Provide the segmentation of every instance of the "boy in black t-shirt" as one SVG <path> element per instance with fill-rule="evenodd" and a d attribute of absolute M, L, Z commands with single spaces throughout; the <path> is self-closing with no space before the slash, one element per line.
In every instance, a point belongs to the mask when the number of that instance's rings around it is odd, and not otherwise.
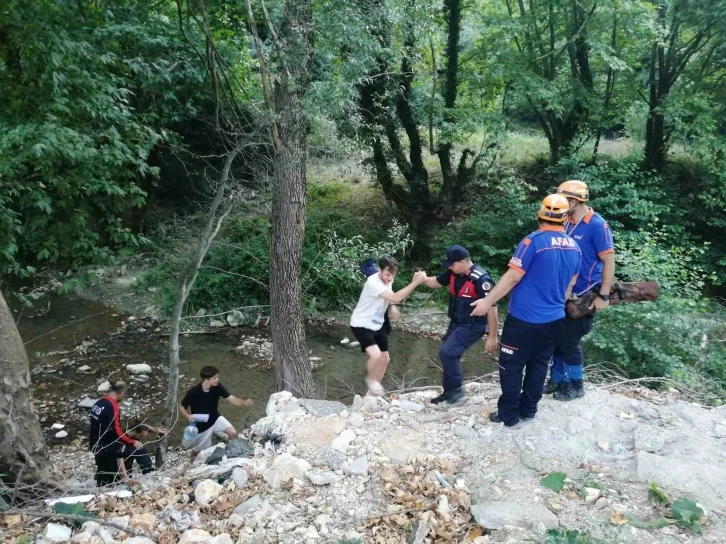
<path fill-rule="evenodd" d="M 251 406 L 254 402 L 250 399 L 241 399 L 231 395 L 219 381 L 219 370 L 211 366 L 204 366 L 200 372 L 202 382 L 189 389 L 179 405 L 179 413 L 190 422 L 195 420 L 194 415 L 208 415 L 208 421 L 196 423 L 199 433 L 192 450 L 196 454 L 211 446 L 212 437 L 214 433 L 224 432 L 230 440 L 237 438 L 237 431 L 228 420 L 219 414 L 218 408 L 219 398 L 224 398 L 231 404 L 237 406 Z"/>

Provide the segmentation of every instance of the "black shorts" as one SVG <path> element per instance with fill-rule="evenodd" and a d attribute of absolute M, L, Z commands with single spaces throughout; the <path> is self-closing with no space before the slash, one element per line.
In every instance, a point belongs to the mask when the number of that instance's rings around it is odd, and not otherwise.
<path fill-rule="evenodd" d="M 373 345 L 377 345 L 381 352 L 388 352 L 389 341 L 387 327 L 383 326 L 377 332 L 370 329 L 359 327 L 350 327 L 355 337 L 360 344 L 361 351 L 365 352 L 367 348 Z"/>

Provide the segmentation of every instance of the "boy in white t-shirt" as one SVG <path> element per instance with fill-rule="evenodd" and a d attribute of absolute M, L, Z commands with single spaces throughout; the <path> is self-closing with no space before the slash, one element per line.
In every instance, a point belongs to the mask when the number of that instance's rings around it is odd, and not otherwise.
<path fill-rule="evenodd" d="M 388 351 L 388 328 L 385 324 L 386 318 L 386 312 L 390 303 L 397 304 L 408 298 L 415 288 L 426 280 L 426 272 L 416 272 L 411 283 L 403 289 L 395 293 L 390 289 L 397 271 L 397 262 L 393 257 L 383 256 L 378 260 L 379 272 L 369 276 L 363 288 L 357 305 L 353 312 L 350 322 L 352 332 L 360 344 L 361 350 L 368 354 L 366 383 L 368 387 L 368 395 L 379 396 L 385 393 L 381 383 L 390 359 Z M 394 321 L 398 311 L 393 307 L 392 312 Z"/>

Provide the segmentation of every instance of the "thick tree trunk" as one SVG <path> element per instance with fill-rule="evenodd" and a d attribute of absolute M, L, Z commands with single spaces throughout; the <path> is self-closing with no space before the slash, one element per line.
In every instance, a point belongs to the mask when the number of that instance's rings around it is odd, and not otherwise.
<path fill-rule="evenodd" d="M 301 279 L 302 250 L 305 228 L 306 190 L 306 135 L 307 121 L 302 100 L 308 86 L 312 57 L 312 8 L 310 0 L 287 0 L 281 28 L 281 37 L 286 47 L 275 85 L 274 102 L 277 115 L 272 198 L 273 202 L 270 279 L 271 325 L 274 359 L 277 370 L 277 389 L 291 391 L 295 396 L 307 398 L 315 397 L 316 393 L 306 345 L 302 306 Z"/>
<path fill-rule="evenodd" d="M 667 152 L 665 119 L 661 108 L 670 91 L 669 81 L 670 77 L 666 59 L 672 55 L 666 56 L 665 48 L 659 43 L 653 43 L 649 73 L 649 112 L 646 125 L 646 140 L 642 167 L 646 170 L 653 170 L 660 172 L 665 166 Z"/>
<path fill-rule="evenodd" d="M 413 262 L 427 267 L 431 262 L 432 254 L 431 245 L 435 231 L 435 224 L 432 218 L 420 218 L 410 225 L 412 230 L 412 235 L 414 243 L 411 249 L 410 255 Z"/>
<path fill-rule="evenodd" d="M 17 481 L 34 482 L 50 480 L 51 467 L 42 435 L 38 415 L 33 404 L 29 364 L 26 352 L 12 314 L 0 291 L 0 473 L 5 481 L 11 484 Z"/>
<path fill-rule="evenodd" d="M 665 119 L 663 114 L 651 108 L 647 121 L 646 132 L 646 139 L 643 166 L 644 170 L 654 170 L 658 172 L 662 171 L 665 166 L 667 157 L 667 137 L 665 127 Z"/>

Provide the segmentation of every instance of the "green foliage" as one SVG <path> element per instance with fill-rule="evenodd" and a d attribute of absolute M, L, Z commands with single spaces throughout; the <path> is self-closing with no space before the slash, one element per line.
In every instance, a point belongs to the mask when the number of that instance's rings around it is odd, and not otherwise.
<path fill-rule="evenodd" d="M 117 10 L 98 11 L 90 6 L 81 17 L 73 3 L 12 1 L 0 14 L 0 62 L 0 93 L 3 97 L 0 117 L 0 275 L 28 276 L 38 264 L 64 267 L 108 261 L 118 248 L 139 246 L 145 239 L 132 233 L 123 220 L 125 212 L 144 205 L 149 187 L 159 172 L 148 160 L 153 149 L 168 136 L 165 127 L 196 112 L 189 101 L 200 82 L 200 74 L 179 62 L 173 23 L 145 17 L 146 12 L 118 2 Z"/>
<path fill-rule="evenodd" d="M 693 149 L 693 155 L 699 158 L 699 164 L 689 161 L 660 175 L 640 170 L 638 156 L 602 160 L 595 165 L 587 164 L 579 157 L 564 159 L 547 171 L 554 184 L 563 179 L 582 179 L 588 183 L 594 208 L 605 217 L 613 228 L 616 238 L 647 229 L 659 238 L 670 237 L 659 241 L 667 245 L 684 247 L 695 246 L 702 248 L 705 242 L 710 244 L 706 251 L 699 250 L 700 255 L 690 254 L 688 262 L 696 262 L 709 272 L 708 283 L 718 285 L 726 283 L 724 268 L 726 261 L 726 240 L 716 234 L 726 226 L 726 147 L 721 138 L 702 138 L 699 145 Z"/>
<path fill-rule="evenodd" d="M 407 228 L 393 219 L 387 224 L 383 222 L 376 228 L 368 226 L 364 217 L 351 217 L 347 210 L 355 193 L 346 185 L 341 183 L 309 184 L 308 198 L 310 202 L 303 248 L 302 285 L 305 309 L 308 314 L 324 311 L 343 311 L 357 300 L 364 281 L 358 267 L 365 258 L 387 254 L 395 256 L 402 264 L 411 245 Z M 243 306 L 261 306 L 260 311 L 265 313 L 269 300 L 268 286 L 270 229 L 267 219 L 260 217 L 231 217 L 208 252 L 187 303 L 189 314 L 203 308 L 215 313 Z M 139 279 L 137 290 L 144 291 L 149 287 L 156 287 L 163 313 L 170 314 L 176 299 L 175 277 L 184 262 L 182 255 L 171 260 L 165 252 L 161 261 Z M 408 279 L 397 279 L 397 284 Z"/>
<path fill-rule="evenodd" d="M 531 193 L 532 188 L 525 185 L 516 175 L 513 170 L 503 168 L 493 172 L 480 182 L 476 197 L 467 215 L 454 221 L 438 234 L 435 245 L 435 256 L 443 255 L 447 247 L 453 244 L 461 244 L 469 250 L 474 260 L 479 263 L 495 276 L 504 270 L 517 244 L 524 236 L 537 229 L 536 212 L 538 205 Z M 438 269 L 441 261 L 433 261 L 434 268 Z"/>
<path fill-rule="evenodd" d="M 77 503 L 69 504 L 61 502 L 58 502 L 53 505 L 53 510 L 59 514 L 79 516 L 89 518 L 95 518 L 95 515 L 85 510 L 83 503 Z M 83 523 L 79 520 L 69 520 L 68 523 L 75 527 L 80 528 Z"/>
<path fill-rule="evenodd" d="M 630 377 L 667 376 L 685 382 L 693 382 L 696 370 L 723 385 L 726 381 L 725 349 L 722 342 L 724 311 L 721 307 L 704 299 L 702 294 L 708 275 L 697 263 L 705 248 L 674 245 L 670 236 L 661 231 L 643 232 L 618 238 L 616 247 L 617 277 L 627 281 L 656 281 L 662 288 L 661 298 L 656 302 L 617 305 L 598 315 L 598 325 L 584 341 L 589 360 L 605 361 L 619 365 Z"/>
<path fill-rule="evenodd" d="M 665 527 L 675 522 L 680 527 L 686 528 L 697 534 L 702 533 L 702 519 L 705 513 L 693 500 L 687 499 L 678 499 L 672 503 L 668 497 L 655 483 L 651 482 L 649 486 L 648 497 L 658 504 L 666 507 L 672 520 L 661 517 L 651 520 L 644 521 L 628 515 L 628 523 L 639 528 L 660 528 Z"/>
<path fill-rule="evenodd" d="M 671 512 L 678 526 L 689 529 L 693 532 L 699 534 L 702 532 L 701 520 L 704 515 L 704 511 L 693 500 L 687 499 L 677 499 L 671 506 Z"/>
<path fill-rule="evenodd" d="M 567 477 L 565 473 L 561 472 L 553 472 L 544 477 L 540 481 L 541 485 L 553 491 L 557 492 L 561 491 L 564 487 L 564 482 Z"/>
<path fill-rule="evenodd" d="M 579 179 L 586 181 L 590 192 L 592 205 L 609 223 L 615 232 L 623 230 L 636 230 L 644 225 L 658 220 L 669 225 L 683 225 L 685 218 L 678 216 L 678 210 L 672 208 L 667 194 L 664 193 L 663 180 L 654 174 L 641 171 L 636 158 L 613 160 L 606 159 L 594 165 L 588 165 L 579 157 L 572 157 L 562 160 L 548 171 L 554 180 Z"/>
<path fill-rule="evenodd" d="M 656 483 L 652 482 L 649 485 L 648 494 L 648 498 L 659 504 L 667 506 L 671 503 L 667 495 L 660 489 Z"/>

